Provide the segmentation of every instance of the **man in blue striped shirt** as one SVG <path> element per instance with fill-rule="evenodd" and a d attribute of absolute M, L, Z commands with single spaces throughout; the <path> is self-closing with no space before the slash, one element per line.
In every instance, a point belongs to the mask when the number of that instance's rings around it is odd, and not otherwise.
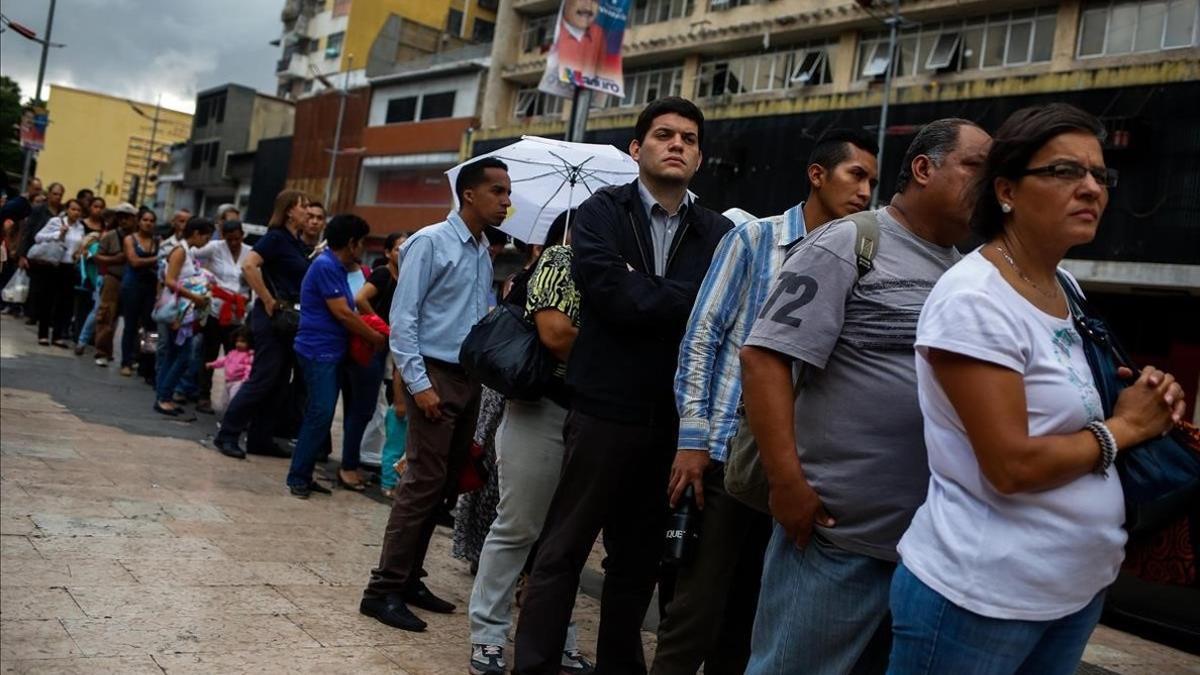
<path fill-rule="evenodd" d="M 721 240 L 700 290 L 681 345 L 674 389 L 681 422 L 669 489 L 673 507 L 689 484 L 694 488 L 698 505 L 704 510 L 703 535 L 694 563 L 679 572 L 675 595 L 659 628 L 657 652 L 652 674 L 695 673 L 703 662 L 706 673 L 741 673 L 746 667 L 764 552 L 770 533 L 770 518 L 729 496 L 722 485 L 728 446 L 737 431 L 741 384 L 739 351 L 789 250 L 801 239 L 825 223 L 865 209 L 877 177 L 876 146 L 867 134 L 853 130 L 833 129 L 822 136 L 812 150 L 807 171 L 810 188 L 809 198 L 778 216 L 751 221 L 735 227 Z"/>

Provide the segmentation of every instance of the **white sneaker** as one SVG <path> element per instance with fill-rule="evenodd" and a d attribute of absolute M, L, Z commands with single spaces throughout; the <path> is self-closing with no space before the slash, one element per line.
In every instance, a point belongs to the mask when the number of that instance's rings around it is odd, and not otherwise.
<path fill-rule="evenodd" d="M 469 668 L 470 675 L 503 675 L 506 671 L 506 666 L 503 656 L 503 647 L 495 645 L 473 644 Z"/>
<path fill-rule="evenodd" d="M 94 362 L 96 366 L 101 367 L 108 367 L 108 359 L 101 357 L 97 357 Z"/>

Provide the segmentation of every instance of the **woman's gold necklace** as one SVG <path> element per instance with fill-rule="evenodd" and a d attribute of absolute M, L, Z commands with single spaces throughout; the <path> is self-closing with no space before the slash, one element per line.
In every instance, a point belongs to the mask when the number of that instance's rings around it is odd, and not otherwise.
<path fill-rule="evenodd" d="M 1048 291 L 1032 280 L 1016 263 L 1014 259 L 1006 248 L 1000 244 L 995 244 L 995 248 L 999 251 L 1005 260 L 1018 275 L 1023 280 L 1042 296 L 1050 300 L 1056 300 L 1058 297 L 1058 288 L 1054 287 Z"/>

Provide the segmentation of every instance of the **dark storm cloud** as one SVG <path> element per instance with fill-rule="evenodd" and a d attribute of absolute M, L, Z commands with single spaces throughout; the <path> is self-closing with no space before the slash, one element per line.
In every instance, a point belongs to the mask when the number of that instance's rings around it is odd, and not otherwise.
<path fill-rule="evenodd" d="M 45 81 L 150 102 L 161 93 L 164 106 L 191 112 L 196 91 L 228 82 L 240 83 L 273 95 L 275 88 L 274 65 L 281 52 L 267 43 L 281 32 L 279 16 L 283 0 L 58 0 L 51 41 L 67 44 L 66 48 L 50 49 Z M 33 96 L 41 47 L 8 30 L 0 36 L 0 72 L 18 81 L 25 97 Z M 43 34 L 49 0 L 11 0 L 3 3 L 4 15 Z"/>

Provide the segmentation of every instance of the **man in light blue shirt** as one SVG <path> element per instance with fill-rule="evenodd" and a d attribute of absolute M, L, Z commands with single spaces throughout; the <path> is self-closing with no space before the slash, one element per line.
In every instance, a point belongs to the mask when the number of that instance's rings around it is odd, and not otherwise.
<path fill-rule="evenodd" d="M 680 348 L 675 390 L 680 422 L 676 459 L 672 468 L 670 489 L 673 505 L 690 483 L 704 512 L 701 544 L 693 564 L 679 571 L 674 597 L 659 628 L 654 675 L 697 672 L 703 662 L 706 672 L 742 672 L 747 664 L 764 552 L 770 535 L 770 518 L 729 496 L 723 488 L 724 464 L 740 421 L 737 412 L 741 397 L 740 350 L 789 251 L 808 234 L 828 222 L 865 209 L 877 177 L 876 144 L 863 132 L 835 129 L 825 133 L 813 148 L 807 170 L 810 197 L 781 215 L 742 223 L 729 232 L 719 244 L 694 306 Z"/>
<path fill-rule="evenodd" d="M 486 314 L 493 272 L 484 228 L 501 224 L 510 206 L 511 185 L 505 164 L 496 158 L 484 158 L 463 167 L 454 185 L 461 207 L 445 221 L 419 230 L 405 243 L 390 314 L 390 346 L 401 377 L 396 390 L 408 408 L 407 467 L 398 486 L 385 533 L 379 564 L 372 571 L 359 611 L 395 628 L 422 632 L 427 624 L 409 610 L 408 604 L 439 613 L 452 613 L 454 605 L 435 596 L 421 580 L 422 567 L 433 530 L 436 508 L 457 489 L 458 472 L 467 459 L 479 408 L 480 385 L 469 378 L 457 359 L 462 342 L 473 325 Z"/>

